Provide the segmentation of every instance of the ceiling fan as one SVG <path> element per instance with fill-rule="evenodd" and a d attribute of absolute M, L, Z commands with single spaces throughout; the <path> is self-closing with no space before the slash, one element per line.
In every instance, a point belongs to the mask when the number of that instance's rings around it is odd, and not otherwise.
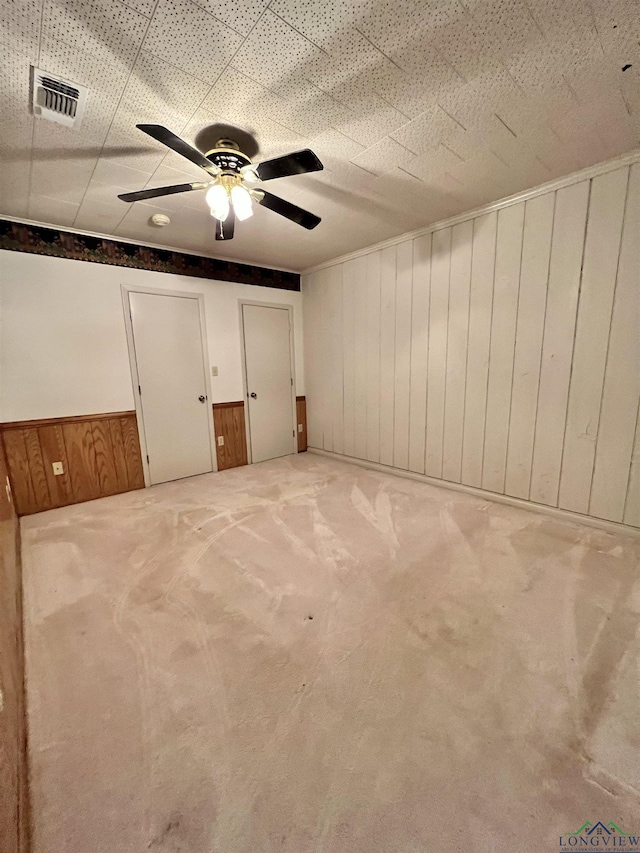
<path fill-rule="evenodd" d="M 137 128 L 198 166 L 208 173 L 210 180 L 144 190 L 118 195 L 122 201 L 131 202 L 195 190 L 207 190 L 205 199 L 216 222 L 215 240 L 229 240 L 233 238 L 236 218 L 241 221 L 253 215 L 253 201 L 310 230 L 319 225 L 321 218 L 261 188 L 259 183 L 273 179 L 323 170 L 323 164 L 309 148 L 254 165 L 251 158 L 258 153 L 258 144 L 250 133 L 229 125 L 214 125 L 200 132 L 196 140 L 202 151 L 192 146 L 163 126 L 152 124 L 138 124 Z"/>

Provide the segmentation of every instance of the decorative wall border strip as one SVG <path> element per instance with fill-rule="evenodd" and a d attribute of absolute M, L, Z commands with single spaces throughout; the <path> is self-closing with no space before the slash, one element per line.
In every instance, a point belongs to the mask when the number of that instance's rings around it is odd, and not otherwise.
<path fill-rule="evenodd" d="M 300 292 L 300 275 L 296 273 L 184 253 L 173 250 L 145 246 L 38 225 L 0 219 L 0 249 L 43 255 L 208 279 L 254 285 Z"/>

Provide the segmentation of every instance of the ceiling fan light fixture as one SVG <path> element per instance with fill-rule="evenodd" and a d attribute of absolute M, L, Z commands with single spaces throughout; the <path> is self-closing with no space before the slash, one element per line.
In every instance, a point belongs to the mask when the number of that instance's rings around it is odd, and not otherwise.
<path fill-rule="evenodd" d="M 207 190 L 206 199 L 211 214 L 216 220 L 215 240 L 231 240 L 234 235 L 235 221 L 249 218 L 253 213 L 253 202 L 309 230 L 314 228 L 322 221 L 319 217 L 255 185 L 270 180 L 320 171 L 324 167 L 312 150 L 306 149 L 261 162 L 254 166 L 251 159 L 258 151 L 257 142 L 251 133 L 230 126 L 218 125 L 212 126 L 216 131 L 213 137 L 207 128 L 198 135 L 201 144 L 197 149 L 165 127 L 155 124 L 137 124 L 138 129 L 208 173 L 208 182 L 193 182 L 120 194 L 118 199 L 129 203 L 196 190 Z M 227 133 L 225 126 L 232 132 Z"/>
<path fill-rule="evenodd" d="M 252 203 L 252 199 L 248 190 L 242 186 L 236 184 L 231 191 L 231 199 L 235 214 L 238 220 L 243 221 L 247 219 L 253 215 Z"/>
<path fill-rule="evenodd" d="M 205 199 L 209 207 L 212 216 L 222 222 L 226 220 L 230 210 L 229 197 L 226 188 L 218 183 L 210 187 L 206 194 Z"/>

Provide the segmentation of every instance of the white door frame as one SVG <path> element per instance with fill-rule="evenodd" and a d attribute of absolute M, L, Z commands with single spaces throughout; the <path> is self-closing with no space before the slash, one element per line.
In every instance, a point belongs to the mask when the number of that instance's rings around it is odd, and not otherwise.
<path fill-rule="evenodd" d="M 193 299 L 198 300 L 201 337 L 201 344 L 208 408 L 208 421 L 210 449 L 212 464 L 212 471 L 217 472 L 217 457 L 216 452 L 210 377 L 205 316 L 204 295 L 200 293 L 186 292 L 167 289 L 122 284 L 121 289 L 128 351 L 131 374 L 133 395 L 138 424 L 138 430 L 141 448 L 144 477 L 146 487 L 151 485 L 149 464 L 147 460 L 148 455 L 141 398 L 139 391 L 140 386 L 135 349 L 135 344 L 129 298 L 129 293 L 134 292 Z"/>
<path fill-rule="evenodd" d="M 249 465 L 252 463 L 251 435 L 248 396 L 247 370 L 246 359 L 243 314 L 243 305 L 271 308 L 284 309 L 288 311 L 289 323 L 289 337 L 292 380 L 291 390 L 292 400 L 292 427 L 293 431 L 292 442 L 292 453 L 297 453 L 297 423 L 295 353 L 294 346 L 294 312 L 293 305 L 281 303 L 245 300 L 239 299 L 238 304 L 240 332 L 244 405 L 245 427 L 247 439 L 247 449 Z"/>

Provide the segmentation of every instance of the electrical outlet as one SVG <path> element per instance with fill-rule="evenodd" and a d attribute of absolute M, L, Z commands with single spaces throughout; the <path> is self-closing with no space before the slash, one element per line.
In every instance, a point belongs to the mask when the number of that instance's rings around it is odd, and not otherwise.
<path fill-rule="evenodd" d="M 62 462 L 54 462 L 53 464 L 52 462 L 53 474 L 56 476 L 62 475 L 64 472 L 63 466 Z"/>
<path fill-rule="evenodd" d="M 212 377 L 217 377 L 218 375 L 218 367 L 216 366 L 212 366 L 211 369 L 211 373 Z"/>
<path fill-rule="evenodd" d="M 218 446 L 224 446 L 224 436 L 218 436 L 217 441 Z"/>
<path fill-rule="evenodd" d="M 298 432 L 301 433 L 303 432 L 303 424 L 298 424 Z"/>

